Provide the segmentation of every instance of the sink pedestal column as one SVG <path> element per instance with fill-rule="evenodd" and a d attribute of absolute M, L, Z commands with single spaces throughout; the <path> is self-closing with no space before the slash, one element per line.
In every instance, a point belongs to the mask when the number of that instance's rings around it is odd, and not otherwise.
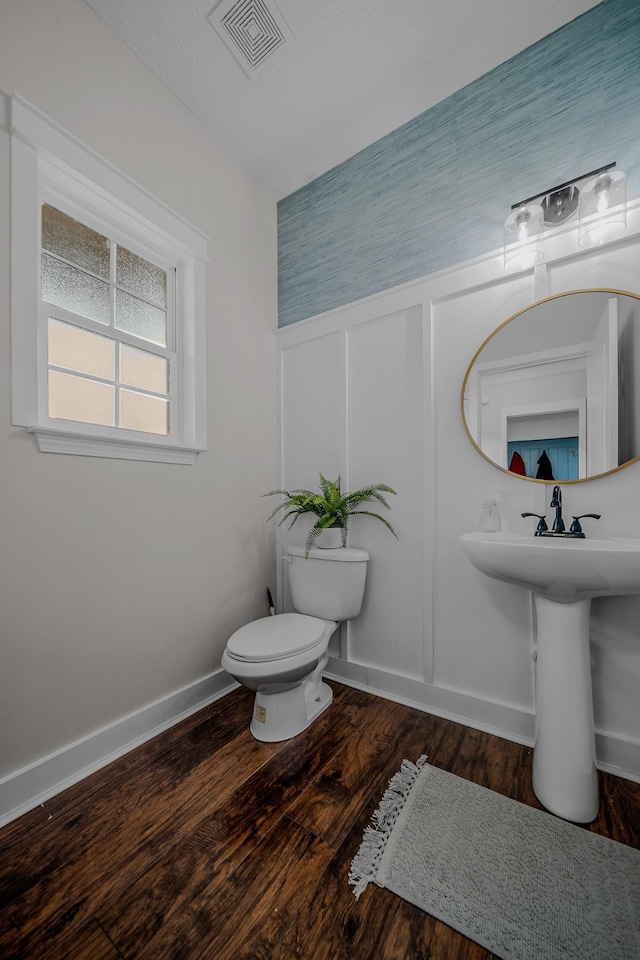
<path fill-rule="evenodd" d="M 579 823 L 591 822 L 598 815 L 599 797 L 595 753 L 590 648 L 590 599 L 569 603 L 559 603 L 535 594 L 535 606 L 537 618 L 536 720 L 532 783 L 536 796 L 549 811 L 567 820 Z"/>

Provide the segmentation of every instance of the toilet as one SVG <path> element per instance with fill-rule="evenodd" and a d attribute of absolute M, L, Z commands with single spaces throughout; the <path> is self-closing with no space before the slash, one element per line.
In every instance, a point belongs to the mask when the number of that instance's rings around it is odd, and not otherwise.
<path fill-rule="evenodd" d="M 254 621 L 242 627 L 230 637 L 222 657 L 222 668 L 244 686 L 256 692 L 250 731 L 257 740 L 268 742 L 287 740 L 305 730 L 333 701 L 332 689 L 322 680 L 322 673 L 327 664 L 329 639 L 342 621 L 351 620 L 359 615 L 362 606 L 369 555 L 366 551 L 352 548 L 324 549 L 312 548 L 306 559 L 304 547 L 291 545 L 284 559 L 288 565 L 290 593 L 296 612 L 279 614 Z"/>

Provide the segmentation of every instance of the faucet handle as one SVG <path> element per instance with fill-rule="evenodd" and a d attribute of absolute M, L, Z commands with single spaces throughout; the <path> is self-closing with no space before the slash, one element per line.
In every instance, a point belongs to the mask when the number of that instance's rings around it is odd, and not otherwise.
<path fill-rule="evenodd" d="M 537 517 L 539 520 L 536 530 L 535 535 L 539 536 L 548 531 L 548 528 L 545 515 L 540 515 L 530 512 L 524 512 L 520 514 L 523 518 L 528 517 Z"/>
<path fill-rule="evenodd" d="M 577 516 L 573 516 L 573 521 L 570 528 L 570 533 L 574 534 L 578 536 L 584 536 L 580 522 L 583 517 L 587 517 L 595 519 L 600 519 L 602 515 L 593 513 L 588 513 L 581 515 Z"/>

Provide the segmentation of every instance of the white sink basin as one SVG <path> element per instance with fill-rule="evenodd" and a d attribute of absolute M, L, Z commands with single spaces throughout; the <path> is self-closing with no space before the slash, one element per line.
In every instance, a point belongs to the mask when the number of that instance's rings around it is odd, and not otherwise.
<path fill-rule="evenodd" d="M 537 594 L 555 602 L 568 603 L 600 596 L 640 594 L 640 540 L 611 538 L 607 540 L 525 536 L 515 534 L 474 532 L 460 536 L 462 547 L 469 560 L 483 573 L 492 578 L 524 586 Z"/>
<path fill-rule="evenodd" d="M 596 818 L 599 806 L 593 713 L 590 646 L 590 607 L 592 597 L 640 594 L 640 540 L 624 539 L 607 540 L 525 536 L 513 534 L 474 532 L 460 538 L 465 555 L 477 569 L 489 577 L 528 588 L 533 592 L 536 612 L 536 708 L 532 784 L 537 797 L 548 810 L 568 820 L 587 823 Z"/>

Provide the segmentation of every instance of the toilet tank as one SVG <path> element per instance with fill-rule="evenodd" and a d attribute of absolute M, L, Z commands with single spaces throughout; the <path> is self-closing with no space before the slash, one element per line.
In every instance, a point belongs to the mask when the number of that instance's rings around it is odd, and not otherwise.
<path fill-rule="evenodd" d="M 305 559 L 305 548 L 291 545 L 286 549 L 290 559 L 289 570 L 289 583 L 293 605 L 298 612 L 328 620 L 341 621 L 349 620 L 359 615 L 362 606 L 369 555 L 365 550 L 350 548 L 328 549 L 312 548 Z"/>

